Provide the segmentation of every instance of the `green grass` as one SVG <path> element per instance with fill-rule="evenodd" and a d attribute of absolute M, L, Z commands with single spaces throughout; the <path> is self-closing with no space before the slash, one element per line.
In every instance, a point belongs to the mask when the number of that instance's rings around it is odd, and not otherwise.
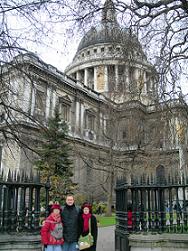
<path fill-rule="evenodd" d="M 109 217 L 105 216 L 100 216 L 98 215 L 96 216 L 98 224 L 99 227 L 103 227 L 115 225 L 115 215 Z"/>

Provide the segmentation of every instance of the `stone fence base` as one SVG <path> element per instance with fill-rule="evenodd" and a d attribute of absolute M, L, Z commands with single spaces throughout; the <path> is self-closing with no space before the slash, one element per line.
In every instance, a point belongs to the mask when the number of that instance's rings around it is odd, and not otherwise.
<path fill-rule="evenodd" d="M 186 234 L 174 234 L 169 234 L 132 234 L 128 237 L 129 241 L 129 245 L 130 251 L 188 251 L 188 235 Z"/>
<path fill-rule="evenodd" d="M 41 238 L 39 234 L 27 233 L 14 233 L 8 234 L 0 233 L 0 251 L 40 251 L 42 250 L 41 245 Z"/>

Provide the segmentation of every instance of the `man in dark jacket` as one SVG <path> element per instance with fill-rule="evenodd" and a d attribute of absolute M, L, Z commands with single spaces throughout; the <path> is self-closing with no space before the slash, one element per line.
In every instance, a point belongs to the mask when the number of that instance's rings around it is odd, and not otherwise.
<path fill-rule="evenodd" d="M 74 199 L 73 195 L 67 195 L 66 198 L 66 202 L 64 208 L 63 206 L 62 214 L 62 218 L 64 230 L 63 231 L 64 238 L 63 251 L 77 251 L 78 249 L 78 217 L 79 211 L 76 207 L 74 203 Z"/>

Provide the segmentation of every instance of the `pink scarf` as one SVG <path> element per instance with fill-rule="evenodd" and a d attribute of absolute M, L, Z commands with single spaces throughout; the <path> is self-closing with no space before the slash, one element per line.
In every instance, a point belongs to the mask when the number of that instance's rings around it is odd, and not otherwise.
<path fill-rule="evenodd" d="M 91 214 L 90 213 L 88 214 L 82 214 L 83 222 L 84 220 L 83 228 L 83 232 L 87 232 L 89 229 L 89 219 L 91 218 Z"/>

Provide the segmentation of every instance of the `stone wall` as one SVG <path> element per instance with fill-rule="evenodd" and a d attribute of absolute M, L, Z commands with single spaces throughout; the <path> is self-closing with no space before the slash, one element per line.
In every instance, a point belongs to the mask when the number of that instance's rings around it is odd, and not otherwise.
<path fill-rule="evenodd" d="M 0 233 L 0 251 L 42 251 L 41 238 L 39 234 L 27 233 L 16 233 L 8 234 Z"/>
<path fill-rule="evenodd" d="M 153 234 L 139 235 L 133 234 L 129 236 L 129 243 L 130 251 L 187 251 L 188 249 L 188 241 L 187 234 Z"/>

